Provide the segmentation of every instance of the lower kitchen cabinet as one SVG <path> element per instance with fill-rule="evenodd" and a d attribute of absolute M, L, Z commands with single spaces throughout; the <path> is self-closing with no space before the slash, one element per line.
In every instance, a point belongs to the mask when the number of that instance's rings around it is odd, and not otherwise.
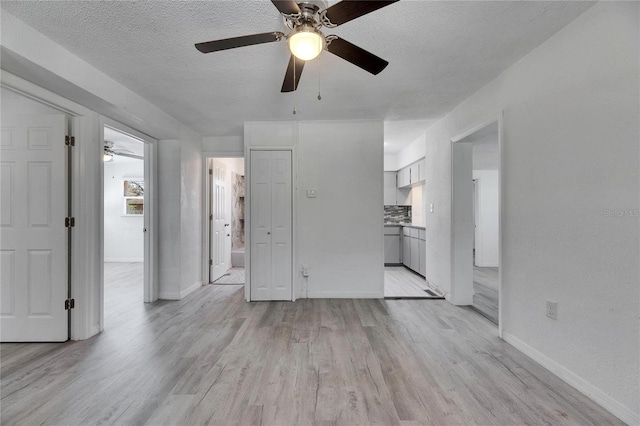
<path fill-rule="evenodd" d="M 401 263 L 400 259 L 400 255 L 401 251 L 400 248 L 401 240 L 400 231 L 400 227 L 384 227 L 384 261 L 385 265 L 398 265 Z"/>
<path fill-rule="evenodd" d="M 402 232 L 402 264 L 408 268 L 424 276 L 426 275 L 426 234 L 425 230 L 409 227 L 403 227 Z"/>
<path fill-rule="evenodd" d="M 411 268 L 411 239 L 408 228 L 403 228 L 402 245 L 402 262 L 405 267 Z"/>
<path fill-rule="evenodd" d="M 426 244 L 425 240 L 418 240 L 419 254 L 419 269 L 418 271 L 421 275 L 426 276 L 426 254 L 425 252 L 426 248 Z"/>
<path fill-rule="evenodd" d="M 411 264 L 410 268 L 414 270 L 414 271 L 418 271 L 420 262 L 419 242 L 418 238 L 411 237 L 410 239 L 411 249 Z"/>

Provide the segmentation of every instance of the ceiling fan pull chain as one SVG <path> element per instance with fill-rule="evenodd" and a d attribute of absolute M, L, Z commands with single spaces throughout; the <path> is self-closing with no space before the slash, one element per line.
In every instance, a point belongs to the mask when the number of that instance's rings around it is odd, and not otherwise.
<path fill-rule="evenodd" d="M 320 73 L 321 63 L 320 58 L 319 56 L 317 60 L 318 68 L 318 94 L 317 98 L 319 101 L 323 98 L 321 98 L 320 81 Z"/>

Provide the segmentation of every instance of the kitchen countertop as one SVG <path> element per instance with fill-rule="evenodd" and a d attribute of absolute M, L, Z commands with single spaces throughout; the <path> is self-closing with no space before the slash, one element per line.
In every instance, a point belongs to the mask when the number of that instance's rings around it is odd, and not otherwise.
<path fill-rule="evenodd" d="M 425 229 L 425 226 L 409 224 L 410 223 L 384 223 L 384 226 L 387 227 L 410 227 L 420 229 Z"/>

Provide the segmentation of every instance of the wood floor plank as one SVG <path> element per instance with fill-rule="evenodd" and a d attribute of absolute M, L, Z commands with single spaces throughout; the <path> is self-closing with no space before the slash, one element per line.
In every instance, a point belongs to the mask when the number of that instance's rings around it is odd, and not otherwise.
<path fill-rule="evenodd" d="M 491 322 L 470 308 L 458 308 L 442 300 L 306 299 L 295 302 L 244 302 L 243 287 L 207 285 L 182 300 L 142 304 L 141 264 L 108 264 L 104 274 L 109 277 L 105 291 L 105 331 L 89 340 L 59 344 L 0 344 L 0 424 L 5 425 L 303 425 L 606 425 L 619 425 L 623 423 L 496 336 L 497 330 Z"/>

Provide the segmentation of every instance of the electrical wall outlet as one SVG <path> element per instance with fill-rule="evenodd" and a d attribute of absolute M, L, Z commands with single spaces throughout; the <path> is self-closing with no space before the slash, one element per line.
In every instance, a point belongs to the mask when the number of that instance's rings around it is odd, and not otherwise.
<path fill-rule="evenodd" d="M 550 301 L 546 301 L 546 316 L 552 319 L 557 320 L 557 302 Z"/>
<path fill-rule="evenodd" d="M 309 271 L 308 267 L 304 266 L 301 268 L 302 276 L 304 277 L 308 277 L 309 275 Z"/>

